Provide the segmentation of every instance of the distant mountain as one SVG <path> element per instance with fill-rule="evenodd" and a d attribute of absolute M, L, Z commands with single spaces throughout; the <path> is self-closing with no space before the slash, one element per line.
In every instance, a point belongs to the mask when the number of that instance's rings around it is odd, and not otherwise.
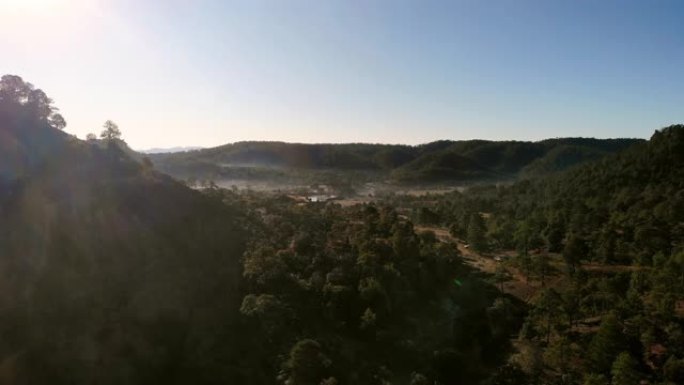
<path fill-rule="evenodd" d="M 159 148 L 154 148 L 142 150 L 137 151 L 144 154 L 158 154 L 171 153 L 184 152 L 202 149 L 202 147 L 192 146 L 186 147 L 181 147 Z"/>
<path fill-rule="evenodd" d="M 151 156 L 156 166 L 162 171 L 179 178 L 212 178 L 233 177 L 236 167 L 242 170 L 246 168 L 265 169 L 367 171 L 377 172 L 394 181 L 406 183 L 432 183 L 462 181 L 505 179 L 551 173 L 564 170 L 574 165 L 620 151 L 644 140 L 638 139 L 614 139 L 562 138 L 533 142 L 472 140 L 468 141 L 439 141 L 417 146 L 352 143 L 348 144 L 307 144 L 276 142 L 240 142 L 213 148 L 170 154 L 155 154 Z"/>
<path fill-rule="evenodd" d="M 397 180 L 407 182 L 429 182 L 445 180 L 480 180 L 513 179 L 519 176 L 537 176 L 562 171 L 581 163 L 597 159 L 608 154 L 621 151 L 637 143 L 645 142 L 640 139 L 604 139 L 582 138 L 560 138 L 534 142 L 508 141 L 486 141 L 478 140 L 444 143 L 435 150 L 424 151 L 418 158 L 392 171 L 392 176 Z"/>

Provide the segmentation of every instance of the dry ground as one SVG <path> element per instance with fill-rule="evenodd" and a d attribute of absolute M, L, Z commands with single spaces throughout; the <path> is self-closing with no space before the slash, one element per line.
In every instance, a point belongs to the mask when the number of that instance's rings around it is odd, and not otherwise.
<path fill-rule="evenodd" d="M 501 265 L 505 268 L 510 278 L 503 285 L 504 291 L 526 302 L 532 301 L 545 287 L 555 287 L 561 284 L 564 276 L 557 272 L 562 272 L 565 266 L 561 256 L 557 254 L 550 254 L 551 266 L 556 272 L 548 277 L 544 285 L 538 280 L 528 280 L 522 272 L 509 263 L 497 261 L 490 255 L 480 254 L 467 247 L 465 242 L 452 236 L 445 228 L 429 226 L 416 226 L 416 232 L 433 231 L 439 240 L 445 242 L 454 242 L 467 264 L 483 272 L 493 275 Z M 606 272 L 613 273 L 643 269 L 642 267 L 625 265 L 605 265 L 594 263 L 582 264 L 583 269 L 592 272 Z M 517 253 L 513 249 L 495 253 L 505 259 L 514 257 Z M 681 310 L 684 314 L 684 303 Z"/>

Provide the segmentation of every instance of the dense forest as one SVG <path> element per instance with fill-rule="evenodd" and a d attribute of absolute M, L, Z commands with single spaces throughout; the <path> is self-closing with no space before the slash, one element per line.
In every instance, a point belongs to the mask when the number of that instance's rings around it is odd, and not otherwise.
<path fill-rule="evenodd" d="M 102 137 L 82 141 L 62 131 L 67 124 L 44 93 L 19 77 L 6 75 L 0 81 L 0 301 L 0 384 L 272 384 L 305 385 L 360 384 L 483 384 L 684 384 L 684 125 L 658 129 L 649 140 L 556 139 L 538 142 L 435 142 L 423 146 L 345 145 L 290 145 L 279 143 L 242 143 L 213 149 L 147 158 L 129 151 L 115 123 L 107 121 Z M 284 192 L 223 189 L 211 183 L 194 189 L 160 172 L 178 167 L 183 177 L 203 178 L 204 167 L 226 163 L 321 169 L 334 175 L 335 168 L 415 175 L 407 179 L 515 176 L 506 184 L 482 184 L 460 191 L 414 195 L 387 193 L 354 205 L 333 201 L 302 201 Z"/>
<path fill-rule="evenodd" d="M 502 364 L 511 347 L 509 337 L 521 324 L 524 305 L 514 298 L 502 295 L 477 272 L 464 264 L 454 244 L 439 241 L 432 233 L 417 233 L 412 223 L 388 206 L 365 205 L 347 208 L 323 203 L 299 205 L 286 198 L 279 198 L 257 193 L 224 192 L 226 200 L 248 200 L 243 204 L 254 209 L 258 236 L 250 245 L 244 259 L 245 295 L 240 312 L 254 321 L 255 334 L 260 336 L 257 345 L 268 348 L 249 352 L 270 373 L 280 368 L 280 379 L 291 384 L 374 383 L 476 383 Z M 287 359 L 283 364 L 272 359 L 284 351 Z M 300 348 L 308 353 L 300 358 Z"/>
<path fill-rule="evenodd" d="M 656 131 L 649 142 L 634 146 L 622 152 L 558 175 L 519 182 L 509 186 L 484 186 L 441 196 L 393 197 L 392 204 L 410 209 L 411 217 L 418 223 L 447 227 L 453 236 L 466 240 L 481 253 L 496 256 L 507 250 L 515 250 L 502 264 L 524 276 L 524 281 L 539 281 L 537 294 L 529 298 L 530 308 L 517 343 L 519 353 L 513 356 L 513 361 L 522 366 L 531 378 L 540 383 L 637 384 L 641 380 L 670 384 L 684 382 L 684 167 L 684 126 L 678 125 Z"/>
<path fill-rule="evenodd" d="M 462 182 L 504 180 L 543 175 L 561 171 L 586 161 L 595 160 L 643 141 L 636 139 L 610 139 L 562 138 L 533 142 L 506 141 L 498 142 L 480 140 L 460 141 L 439 141 L 417 146 L 370 144 L 305 144 L 274 142 L 241 142 L 208 149 L 166 154 L 156 154 L 151 157 L 159 169 L 180 179 L 194 178 L 213 179 L 291 179 L 302 180 L 310 173 L 325 170 L 348 174 L 352 171 L 368 173 L 365 178 L 356 175 L 355 181 L 389 180 L 401 184 Z"/>

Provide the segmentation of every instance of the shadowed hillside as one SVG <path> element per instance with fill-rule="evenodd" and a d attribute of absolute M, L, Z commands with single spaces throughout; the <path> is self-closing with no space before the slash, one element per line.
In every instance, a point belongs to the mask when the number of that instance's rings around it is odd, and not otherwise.
<path fill-rule="evenodd" d="M 74 384 L 206 383 L 237 378 L 239 371 L 228 369 L 239 346 L 237 335 L 232 333 L 239 305 L 240 259 L 245 243 L 239 211 L 187 188 L 131 159 L 114 143 L 95 144 L 79 141 L 59 131 L 45 115 L 38 115 L 26 94 L 32 88 L 14 79 L 3 77 L 0 100 L 0 272 L 3 278 L 0 293 L 0 384 Z M 224 351 L 220 360 L 211 361 L 203 358 L 207 349 Z"/>

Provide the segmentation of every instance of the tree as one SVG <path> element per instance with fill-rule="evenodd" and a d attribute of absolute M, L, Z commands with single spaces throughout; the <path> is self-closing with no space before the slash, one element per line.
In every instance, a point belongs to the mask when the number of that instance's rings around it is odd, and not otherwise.
<path fill-rule="evenodd" d="M 539 319 L 539 324 L 544 328 L 543 332 L 545 336 L 545 341 L 547 345 L 550 340 L 551 333 L 553 329 L 560 330 L 565 328 L 562 317 L 562 309 L 563 303 L 562 299 L 557 291 L 553 289 L 545 289 L 542 293 L 533 312 Z"/>
<path fill-rule="evenodd" d="M 95 141 L 97 140 L 97 136 L 93 133 L 88 133 L 86 136 L 86 140 L 89 141 Z"/>
<path fill-rule="evenodd" d="M 638 384 L 641 379 L 637 370 L 637 362 L 627 352 L 623 352 L 618 355 L 611 368 L 612 380 L 611 385 L 631 385 Z"/>
<path fill-rule="evenodd" d="M 518 252 L 525 255 L 529 253 L 529 250 L 542 245 L 543 241 L 540 236 L 540 232 L 539 230 L 532 220 L 526 220 L 519 223 L 513 235 L 513 239 L 516 245 Z"/>
<path fill-rule="evenodd" d="M 429 385 L 430 382 L 426 376 L 420 373 L 414 372 L 413 372 L 411 376 L 411 380 L 410 385 Z"/>
<path fill-rule="evenodd" d="M 671 257 L 666 264 L 666 268 L 676 277 L 679 286 L 678 290 L 683 291 L 684 289 L 684 252 L 679 252 Z"/>
<path fill-rule="evenodd" d="M 66 121 L 61 114 L 57 113 L 53 113 L 50 117 L 49 123 L 55 128 L 59 130 L 63 130 L 67 125 Z"/>
<path fill-rule="evenodd" d="M 573 370 L 572 363 L 578 354 L 573 348 L 572 341 L 568 338 L 566 334 L 559 334 L 557 337 L 550 340 L 545 349 L 544 356 L 544 361 L 548 367 L 552 367 L 562 376 L 566 376 Z"/>
<path fill-rule="evenodd" d="M 288 306 L 275 296 L 268 294 L 248 294 L 243 300 L 240 310 L 243 315 L 257 319 L 261 323 L 263 330 L 269 335 L 273 335 L 278 329 L 287 325 L 291 317 L 291 311 Z"/>
<path fill-rule="evenodd" d="M 663 374 L 666 379 L 674 383 L 684 383 L 684 360 L 678 359 L 674 356 L 670 356 L 663 366 Z"/>
<path fill-rule="evenodd" d="M 562 242 L 564 235 L 564 229 L 560 223 L 552 223 L 547 226 L 545 237 L 547 246 L 550 252 L 558 252 L 562 250 Z"/>
<path fill-rule="evenodd" d="M 243 264 L 243 275 L 247 278 L 262 286 L 270 287 L 282 282 L 287 276 L 287 266 L 283 260 L 282 255 L 278 255 L 275 250 L 271 247 L 260 245 L 245 254 Z"/>
<path fill-rule="evenodd" d="M 494 276 L 495 282 L 499 285 L 499 289 L 503 294 L 504 290 L 504 283 L 509 280 L 510 280 L 510 275 L 509 275 L 507 270 L 503 265 L 499 264 L 496 268 Z"/>
<path fill-rule="evenodd" d="M 21 77 L 14 75 L 3 75 L 0 81 L 0 102 L 16 104 L 24 104 L 27 102 L 28 96 L 33 87 L 30 83 L 25 82 Z"/>
<path fill-rule="evenodd" d="M 431 225 L 438 224 L 440 220 L 439 215 L 430 209 L 425 207 L 421 207 L 418 211 L 418 223 L 426 225 Z"/>
<path fill-rule="evenodd" d="M 31 89 L 28 94 L 26 104 L 34 117 L 42 121 L 47 120 L 53 112 L 52 101 L 42 90 L 38 89 Z"/>
<path fill-rule="evenodd" d="M 376 323 L 377 316 L 376 315 L 372 310 L 371 308 L 366 308 L 365 312 L 364 313 L 361 317 L 361 319 L 360 328 L 365 330 L 366 329 L 371 329 L 375 327 Z"/>
<path fill-rule="evenodd" d="M 518 266 L 523 272 L 525 276 L 527 282 L 529 282 L 531 273 L 533 272 L 533 261 L 530 255 L 526 253 L 521 253 L 516 257 L 516 261 Z"/>
<path fill-rule="evenodd" d="M 530 384 L 531 380 L 527 374 L 520 368 L 520 366 L 514 363 L 509 363 L 497 369 L 493 375 L 483 384 L 488 385 L 523 385 Z"/>
<path fill-rule="evenodd" d="M 598 374 L 592 373 L 585 376 L 584 380 L 583 385 L 608 385 L 608 381 L 603 374 Z"/>
<path fill-rule="evenodd" d="M 552 269 L 550 263 L 550 258 L 547 252 L 544 249 L 544 251 L 532 259 L 532 269 L 540 279 L 542 287 L 546 286 L 545 285 L 546 278 Z"/>
<path fill-rule="evenodd" d="M 121 131 L 119 129 L 117 124 L 110 120 L 108 120 L 103 125 L 104 129 L 100 135 L 101 139 L 109 140 L 120 139 L 121 135 Z"/>
<path fill-rule="evenodd" d="M 590 344 L 588 352 L 590 363 L 595 372 L 600 373 L 608 373 L 614 358 L 617 354 L 625 348 L 626 343 L 619 323 L 616 316 L 611 312 L 604 319 L 600 326 L 599 330 L 593 338 Z"/>
<path fill-rule="evenodd" d="M 487 244 L 485 236 L 486 229 L 485 224 L 483 219 L 479 213 L 473 213 L 470 218 L 467 231 L 468 241 L 475 251 L 480 252 L 485 251 Z"/>
<path fill-rule="evenodd" d="M 46 121 L 52 114 L 55 109 L 52 106 L 52 100 L 41 89 L 37 89 L 30 83 L 24 81 L 21 77 L 14 75 L 4 75 L 0 80 L 0 102 L 2 105 L 2 110 L 18 112 L 23 110 L 28 113 L 27 116 L 40 121 Z"/>
<path fill-rule="evenodd" d="M 580 262 L 582 258 L 584 258 L 587 252 L 587 248 L 586 244 L 583 239 L 578 236 L 574 234 L 570 234 L 566 242 L 565 246 L 563 250 L 563 257 L 565 261 L 568 266 L 570 271 L 574 273 L 577 266 Z"/>
<path fill-rule="evenodd" d="M 324 355 L 321 345 L 317 341 L 309 339 L 305 339 L 297 342 L 291 349 L 287 359 L 283 364 L 281 373 L 278 378 L 288 385 L 319 385 L 326 377 L 326 373 L 331 364 L 330 359 Z"/>

